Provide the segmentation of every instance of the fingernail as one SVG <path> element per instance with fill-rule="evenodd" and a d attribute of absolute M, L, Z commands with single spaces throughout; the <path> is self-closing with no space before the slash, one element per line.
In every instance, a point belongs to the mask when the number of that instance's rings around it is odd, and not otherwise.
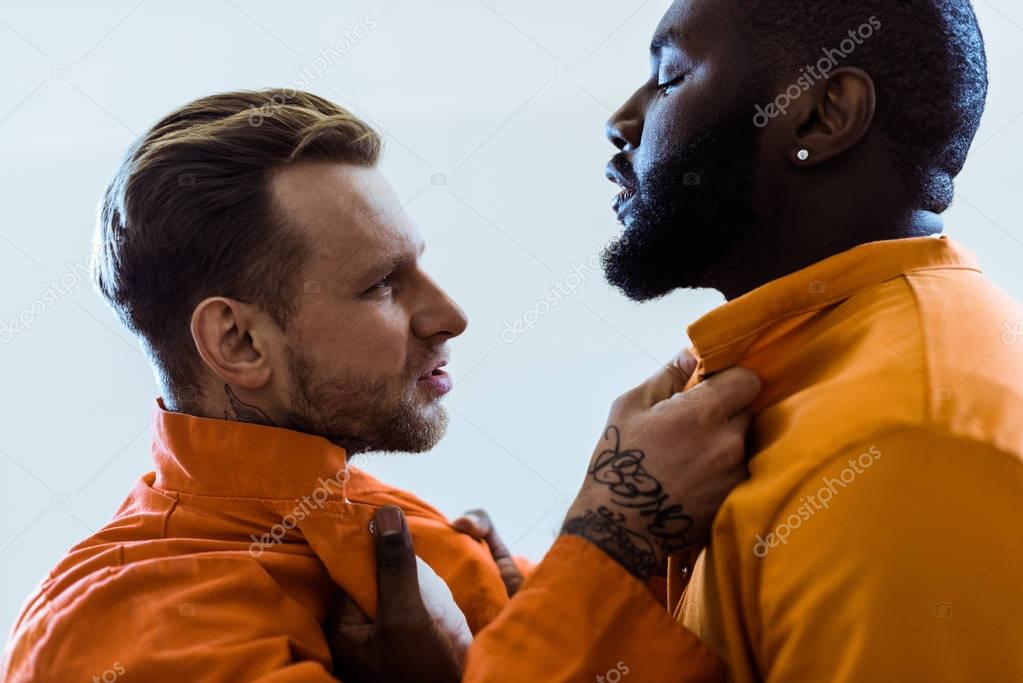
<path fill-rule="evenodd" d="M 394 507 L 386 507 L 379 510 L 376 516 L 378 529 L 382 537 L 386 537 L 401 533 L 402 529 L 402 524 L 401 513 L 399 509 Z"/>
<path fill-rule="evenodd" d="M 471 522 L 479 528 L 482 524 L 482 520 L 476 515 L 471 513 L 467 513 L 462 516 Z"/>

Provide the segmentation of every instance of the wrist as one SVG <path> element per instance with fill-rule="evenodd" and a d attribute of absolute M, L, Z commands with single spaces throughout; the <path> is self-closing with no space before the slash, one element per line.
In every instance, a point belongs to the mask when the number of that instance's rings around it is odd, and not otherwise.
<path fill-rule="evenodd" d="M 599 501 L 588 501 L 577 500 L 570 510 L 562 527 L 561 534 L 577 536 L 593 544 L 639 580 L 645 582 L 663 566 L 665 560 L 660 555 L 658 546 L 640 532 L 632 528 L 624 514 L 604 505 Z"/>

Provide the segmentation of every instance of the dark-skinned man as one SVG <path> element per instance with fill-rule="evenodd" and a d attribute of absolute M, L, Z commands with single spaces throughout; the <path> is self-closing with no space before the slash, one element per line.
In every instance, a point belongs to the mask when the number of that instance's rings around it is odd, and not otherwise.
<path fill-rule="evenodd" d="M 608 166 L 609 177 L 623 187 L 614 205 L 626 231 L 604 254 L 608 280 L 631 298 L 643 302 L 686 287 L 715 287 L 729 301 L 688 328 L 698 362 L 692 383 L 738 363 L 763 378 L 751 433 L 750 479 L 730 493 L 716 518 L 709 546 L 694 564 L 677 552 L 668 561 L 667 612 L 695 633 L 723 671 L 696 654 L 654 662 L 653 620 L 631 623 L 617 597 L 635 591 L 640 581 L 613 582 L 612 561 L 644 581 L 643 545 L 607 533 L 609 520 L 592 514 L 644 502 L 634 481 L 606 477 L 606 453 L 631 455 L 631 466 L 659 472 L 672 457 L 642 452 L 635 431 L 608 429 L 591 464 L 589 476 L 552 555 L 582 539 L 604 551 L 605 561 L 577 566 L 578 575 L 605 576 L 604 589 L 565 605 L 556 590 L 572 577 L 540 568 L 471 650 L 464 680 L 679 680 L 794 681 L 1023 681 L 1023 592 L 1017 579 L 1023 572 L 1023 351 L 1003 340 L 1005 325 L 1023 319 L 1023 307 L 984 279 L 972 254 L 938 233 L 985 104 L 988 78 L 982 37 L 968 0 L 792 0 L 679 0 L 668 10 L 653 39 L 651 76 L 608 122 L 608 136 L 619 152 Z M 593 624 L 584 636 L 574 623 Z"/>

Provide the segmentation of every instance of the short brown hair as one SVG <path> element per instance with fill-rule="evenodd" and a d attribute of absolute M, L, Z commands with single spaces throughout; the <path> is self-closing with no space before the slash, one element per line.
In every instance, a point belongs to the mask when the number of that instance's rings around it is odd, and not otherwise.
<path fill-rule="evenodd" d="M 189 330 L 194 307 L 208 296 L 223 296 L 262 306 L 282 328 L 298 307 L 297 273 L 310 251 L 298 232 L 288 229 L 267 185 L 275 172 L 299 161 L 326 160 L 372 167 L 380 154 L 381 140 L 372 128 L 341 107 L 313 94 L 287 89 L 218 93 L 195 101 L 166 116 L 131 147 L 101 200 L 96 237 L 94 283 L 125 325 L 141 339 L 168 397 L 178 405 L 191 405 L 201 397 L 198 381 L 202 365 Z"/>

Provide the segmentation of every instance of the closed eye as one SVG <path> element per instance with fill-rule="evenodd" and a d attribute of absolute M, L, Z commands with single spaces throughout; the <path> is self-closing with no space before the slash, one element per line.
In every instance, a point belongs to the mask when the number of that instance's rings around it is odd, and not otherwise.
<path fill-rule="evenodd" d="M 395 273 L 391 273 L 376 282 L 363 292 L 364 295 L 372 294 L 378 292 L 389 289 L 392 285 L 392 280 Z"/>
<path fill-rule="evenodd" d="M 670 94 L 673 88 L 683 82 L 687 76 L 685 73 L 679 76 L 663 83 L 658 83 L 656 87 L 664 94 Z"/>

